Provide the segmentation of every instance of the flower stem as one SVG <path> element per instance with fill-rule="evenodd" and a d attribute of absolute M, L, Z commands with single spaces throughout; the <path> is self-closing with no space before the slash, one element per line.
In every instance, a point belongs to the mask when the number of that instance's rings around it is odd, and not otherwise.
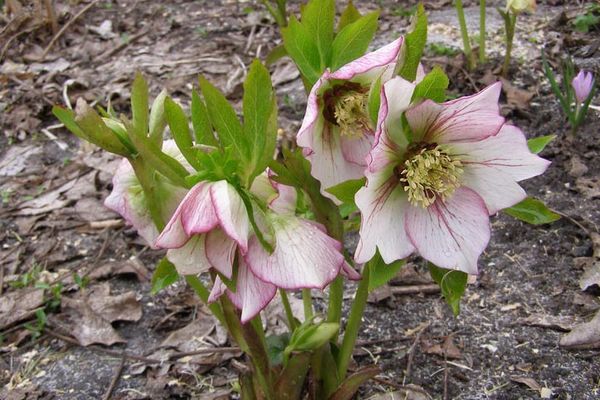
<path fill-rule="evenodd" d="M 310 289 L 302 289 L 302 295 L 304 312 L 305 320 L 310 320 L 313 316 L 312 296 Z"/>
<path fill-rule="evenodd" d="M 474 65 L 474 60 L 467 29 L 462 0 L 455 0 L 455 6 L 457 13 L 460 28 L 463 44 L 463 50 L 467 59 L 467 65 L 469 70 L 473 69 Z"/>
<path fill-rule="evenodd" d="M 338 375 L 341 382 L 345 377 L 352 354 L 362 319 L 367 300 L 370 275 L 370 263 L 367 263 L 363 270 L 362 278 L 357 289 L 346 327 L 343 340 L 338 359 Z"/>
<path fill-rule="evenodd" d="M 486 0 L 480 0 L 480 23 L 479 46 L 479 62 L 482 63 L 485 61 L 486 53 L 485 49 L 486 43 Z"/>
<path fill-rule="evenodd" d="M 510 66 L 511 56 L 513 44 L 514 33 L 516 22 L 516 16 L 509 12 L 507 12 L 507 16 L 505 19 L 505 30 L 506 46 L 506 50 L 505 57 L 501 73 L 503 77 L 507 77 Z"/>
<path fill-rule="evenodd" d="M 339 323 L 341 318 L 343 298 L 343 278 L 339 276 L 330 284 L 329 293 L 329 303 L 327 317 L 327 322 L 335 322 Z"/>
<path fill-rule="evenodd" d="M 210 292 L 204 285 L 196 275 L 186 275 L 185 278 L 188 284 L 196 293 L 204 303 L 208 305 L 208 307 L 213 314 L 219 321 L 222 325 L 226 326 L 226 321 L 224 316 L 223 311 L 219 303 L 214 302 L 209 304 L 208 299 Z"/>
<path fill-rule="evenodd" d="M 292 311 L 287 294 L 284 289 L 279 289 L 279 291 L 286 315 L 288 322 L 288 326 L 291 332 L 292 332 L 297 328 L 297 324 Z"/>
<path fill-rule="evenodd" d="M 265 346 L 264 333 L 262 329 L 262 324 L 260 320 L 260 315 L 251 322 L 241 325 L 241 332 L 249 348 L 248 354 L 252 360 L 257 379 L 260 385 L 266 400 L 270 400 L 275 399 L 273 383 L 270 362 Z"/>

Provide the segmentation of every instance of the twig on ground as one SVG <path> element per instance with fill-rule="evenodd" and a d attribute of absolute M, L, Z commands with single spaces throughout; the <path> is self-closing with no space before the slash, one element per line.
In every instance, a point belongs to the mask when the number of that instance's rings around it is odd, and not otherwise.
<path fill-rule="evenodd" d="M 120 363 L 108 389 L 103 397 L 103 400 L 110 400 L 115 389 L 119 381 L 123 371 L 126 359 L 125 352 L 123 352 Z"/>
<path fill-rule="evenodd" d="M 406 384 L 406 380 L 410 378 L 411 370 L 413 362 L 414 356 L 415 351 L 418 344 L 422 335 L 427 329 L 430 325 L 430 323 L 427 323 L 420 329 L 415 338 L 415 339 L 408 352 L 408 358 L 407 365 L 404 376 L 403 381 L 403 385 Z"/>
<path fill-rule="evenodd" d="M 441 290 L 438 284 L 419 284 L 421 285 L 399 286 L 394 286 L 390 287 L 391 294 L 398 295 L 417 294 L 421 293 L 428 294 L 437 293 Z"/>
<path fill-rule="evenodd" d="M 99 61 L 103 61 L 111 57 L 122 50 L 130 44 L 131 44 L 138 40 L 149 32 L 150 28 L 151 27 L 147 27 L 136 34 L 130 37 L 128 41 L 123 41 L 118 45 L 112 49 L 105 52 L 96 57 L 94 61 L 98 62 Z"/>
<path fill-rule="evenodd" d="M 94 0 L 83 8 L 72 18 L 67 22 L 65 24 L 54 36 L 44 50 L 39 60 L 44 60 L 50 50 L 56 42 L 72 24 L 86 12 L 90 9 L 97 3 L 101 0 Z"/>

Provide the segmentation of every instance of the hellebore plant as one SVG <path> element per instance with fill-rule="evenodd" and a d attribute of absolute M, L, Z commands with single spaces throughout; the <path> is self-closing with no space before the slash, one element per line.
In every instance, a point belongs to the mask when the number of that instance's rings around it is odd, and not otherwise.
<path fill-rule="evenodd" d="M 153 293 L 183 276 L 247 356 L 250 373 L 240 377 L 242 399 L 352 399 L 359 386 L 380 372 L 374 365 L 347 374 L 369 292 L 390 280 L 406 258 L 415 252 L 428 261 L 431 273 L 455 313 L 469 274 L 477 274 L 477 262 L 490 237 L 489 217 L 501 210 L 529 222 L 539 223 L 552 221 L 542 203 L 528 198 L 517 182 L 541 174 L 549 163 L 529 150 L 541 151 L 543 143 L 528 143 L 519 128 L 505 123 L 498 110 L 499 82 L 474 95 L 445 102 L 449 79 L 438 66 L 426 74 L 419 63 L 426 41 L 427 22 L 423 7 L 419 6 L 411 33 L 364 55 L 377 26 L 377 12 L 361 16 L 350 2 L 334 30 L 335 4 L 333 0 L 312 0 L 302 8 L 301 20 L 291 15 L 281 27 L 285 52 L 295 61 L 309 93 L 305 117 L 296 139 L 301 150 L 277 149 L 277 104 L 268 69 L 257 59 L 250 66 L 244 85 L 241 120 L 221 92 L 201 76 L 199 80 L 200 93 L 192 91 L 189 117 L 179 104 L 162 92 L 149 108 L 149 88 L 139 73 L 134 80 L 131 97 L 132 117 L 118 116 L 110 109 L 95 111 L 81 100 L 75 111 L 55 106 L 54 113 L 75 135 L 124 158 L 114 177 L 113 190 L 105 204 L 123 216 L 152 247 L 168 250 L 153 275 Z M 276 298 L 284 305 L 289 330 L 276 348 L 266 336 L 260 312 Z M 346 324 L 341 324 L 345 279 L 359 281 Z M 314 308 L 310 290 L 328 290 L 328 309 L 320 314 Z M 353 259 L 343 245 L 344 235 L 355 226 L 360 238 Z M 305 316 L 294 315 L 288 297 L 294 290 L 302 293 Z M 588 84 L 585 76 L 573 83 L 578 97 Z M 352 218 L 359 210 L 362 222 L 350 225 L 342 216 Z M 167 125 L 173 140 L 164 140 Z"/>
<path fill-rule="evenodd" d="M 562 109 L 566 116 L 571 127 L 571 135 L 574 136 L 577 130 L 584 120 L 592 100 L 596 92 L 596 81 L 592 73 L 584 70 L 580 70 L 577 75 L 574 75 L 574 68 L 572 60 L 568 57 L 563 60 L 562 65 L 562 75 L 561 84 L 557 83 L 556 77 L 544 56 L 543 61 L 544 72 L 550 83 L 553 92 L 558 99 Z"/>
<path fill-rule="evenodd" d="M 507 0 L 506 9 L 504 10 L 497 8 L 497 10 L 504 20 L 505 26 L 505 35 L 506 45 L 505 56 L 501 74 L 505 77 L 507 77 L 509 72 L 512 50 L 517 18 L 518 15 L 527 12 L 531 13 L 535 12 L 536 6 L 536 0 Z"/>

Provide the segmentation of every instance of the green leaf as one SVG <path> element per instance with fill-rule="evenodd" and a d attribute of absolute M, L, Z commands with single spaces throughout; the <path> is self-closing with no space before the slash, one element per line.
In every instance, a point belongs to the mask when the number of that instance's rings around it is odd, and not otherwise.
<path fill-rule="evenodd" d="M 339 32 L 345 27 L 361 18 L 361 13 L 354 7 L 352 0 L 350 0 L 347 6 L 342 13 L 338 22 L 337 32 Z"/>
<path fill-rule="evenodd" d="M 201 90 L 205 100 L 210 120 L 213 126 L 216 130 L 220 141 L 223 147 L 231 147 L 235 158 L 247 163 L 249 156 L 247 143 L 243 133 L 242 125 L 238 119 L 234 110 L 225 97 L 220 91 L 204 78 L 200 76 L 199 81 Z M 240 167 L 245 168 L 245 166 Z"/>
<path fill-rule="evenodd" d="M 544 136 L 538 137 L 530 139 L 527 142 L 528 147 L 531 152 L 535 154 L 539 154 L 548 144 L 556 138 L 556 135 L 546 135 Z"/>
<path fill-rule="evenodd" d="M 346 181 L 325 190 L 332 194 L 337 198 L 343 203 L 350 204 L 354 204 L 354 197 L 356 193 L 359 189 L 365 185 L 366 178 L 360 178 L 362 179 L 350 180 Z"/>
<path fill-rule="evenodd" d="M 329 400 L 351 400 L 354 396 L 362 384 L 379 374 L 382 371 L 376 366 L 368 366 L 362 368 L 348 376 L 340 385 L 336 391 L 329 397 Z"/>
<path fill-rule="evenodd" d="M 542 201 L 529 197 L 519 203 L 509 208 L 502 210 L 507 214 L 527 223 L 537 225 L 554 222 L 561 218 L 559 217 L 561 216 L 550 210 Z"/>
<path fill-rule="evenodd" d="M 289 343 L 290 338 L 288 333 L 278 335 L 270 335 L 266 337 L 266 341 L 267 353 L 269 357 L 271 364 L 275 366 L 283 364 L 283 353 L 285 349 Z"/>
<path fill-rule="evenodd" d="M 124 140 L 117 134 L 107 127 L 102 118 L 95 110 L 82 100 L 77 103 L 74 121 L 83 133 L 87 140 L 112 153 L 128 157 L 131 153 L 130 149 L 124 144 Z M 74 114 L 68 114 L 72 117 Z"/>
<path fill-rule="evenodd" d="M 338 69 L 349 62 L 358 58 L 364 54 L 373 38 L 378 26 L 379 11 L 375 11 L 362 17 L 358 20 L 344 27 L 336 36 L 333 42 L 330 67 L 334 71 Z"/>
<path fill-rule="evenodd" d="M 176 282 L 179 276 L 175 267 L 165 256 L 158 264 L 156 269 L 153 274 L 151 281 L 152 286 L 151 290 L 151 294 L 154 295 L 166 287 Z"/>
<path fill-rule="evenodd" d="M 197 143 L 218 147 L 219 144 L 215 138 L 213 128 L 209 118 L 208 111 L 204 102 L 194 89 L 192 93 L 191 114 L 192 124 L 194 131 L 195 138 Z"/>
<path fill-rule="evenodd" d="M 312 87 L 320 77 L 324 70 L 321 66 L 319 50 L 311 35 L 308 31 L 306 27 L 301 24 L 293 15 L 290 19 L 287 27 L 281 29 L 281 33 L 286 51 L 295 63 L 305 80 L 308 87 Z"/>
<path fill-rule="evenodd" d="M 163 138 L 163 133 L 167 123 L 164 116 L 164 102 L 167 95 L 166 90 L 162 90 L 156 98 L 152 104 L 149 119 L 149 135 L 151 140 L 158 144 L 162 146 Z"/>
<path fill-rule="evenodd" d="M 375 256 L 376 258 L 369 263 L 371 269 L 370 273 L 370 277 L 368 290 L 369 292 L 388 283 L 391 279 L 395 277 L 396 275 L 405 264 L 405 261 L 403 260 L 396 261 L 390 264 L 386 264 L 383 260 L 378 251 Z"/>
<path fill-rule="evenodd" d="M 282 44 L 275 46 L 268 54 L 265 59 L 265 65 L 268 66 L 272 65 L 280 59 L 286 56 L 287 54 L 286 50 L 283 44 Z"/>
<path fill-rule="evenodd" d="M 423 5 L 419 3 L 417 10 L 413 31 L 405 36 L 405 52 L 403 59 L 403 63 L 400 70 L 399 75 L 410 82 L 415 81 L 417 69 L 421 59 L 427 40 L 427 17 Z"/>
<path fill-rule="evenodd" d="M 91 141 L 88 135 L 79 127 L 75 121 L 75 114 L 72 110 L 68 109 L 58 106 L 54 106 L 52 109 L 53 114 L 61 121 L 70 132 L 74 134 L 78 137 L 86 141 Z"/>
<path fill-rule="evenodd" d="M 250 67 L 247 77 L 244 83 L 243 108 L 244 122 L 244 134 L 249 145 L 250 160 L 247 166 L 247 174 L 252 178 L 263 172 L 273 158 L 276 145 L 277 131 L 277 105 L 269 72 L 258 60 L 254 60 Z"/>
<path fill-rule="evenodd" d="M 306 376 L 310 367 L 311 353 L 304 353 L 294 354 L 290 359 L 275 383 L 275 393 L 277 393 L 277 399 L 286 400 L 293 400 L 300 399 Z"/>
<path fill-rule="evenodd" d="M 335 0 L 310 0 L 301 11 L 301 23 L 306 29 L 311 36 L 318 49 L 320 60 L 320 71 L 324 70 L 329 64 L 334 31 L 335 7 Z"/>
<path fill-rule="evenodd" d="M 284 360 L 288 358 L 291 353 L 297 351 L 312 351 L 322 346 L 333 338 L 339 331 L 339 324 L 335 322 L 323 322 L 315 325 L 312 321 L 306 321 L 294 331 L 289 343 L 284 352 Z"/>
<path fill-rule="evenodd" d="M 381 90 L 382 82 L 380 76 L 371 86 L 368 99 L 368 103 L 367 107 L 368 107 L 369 116 L 374 126 L 377 124 L 380 105 L 381 99 Z"/>
<path fill-rule="evenodd" d="M 454 270 L 449 270 L 438 267 L 431 263 L 428 263 L 430 273 L 435 282 L 441 287 L 442 294 L 446 301 L 451 308 L 456 317 L 460 311 L 460 301 L 466 289 L 468 275 L 462 271 Z"/>
<path fill-rule="evenodd" d="M 441 104 L 445 99 L 445 93 L 449 83 L 449 79 L 442 69 L 438 66 L 435 66 L 423 79 L 422 81 L 417 84 L 413 93 L 411 101 L 412 102 L 422 99 L 430 99 Z"/>
<path fill-rule="evenodd" d="M 148 104 L 149 100 L 148 87 L 146 82 L 142 75 L 138 72 L 135 77 L 132 88 L 131 96 L 132 116 L 132 122 L 133 126 L 137 131 L 147 135 L 149 131 L 149 125 Z"/>
<path fill-rule="evenodd" d="M 201 166 L 199 163 L 189 127 L 187 118 L 182 108 L 174 101 L 170 98 L 167 98 L 164 103 L 164 110 L 167 121 L 176 144 L 182 154 L 192 167 L 193 166 L 196 170 L 201 170 Z"/>

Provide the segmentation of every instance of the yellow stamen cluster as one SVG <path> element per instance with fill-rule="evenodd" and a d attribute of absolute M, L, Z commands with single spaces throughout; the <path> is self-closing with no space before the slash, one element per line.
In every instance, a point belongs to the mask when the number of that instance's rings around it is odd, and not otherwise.
<path fill-rule="evenodd" d="M 334 113 L 337 124 L 340 126 L 342 134 L 349 137 L 361 137 L 366 129 L 370 129 L 370 123 L 367 114 L 367 108 L 368 94 L 352 91 L 350 91 L 341 97 L 335 104 Z"/>
<path fill-rule="evenodd" d="M 463 172 L 461 160 L 453 159 L 437 146 L 434 148 L 425 148 L 404 162 L 404 168 L 401 172 L 400 181 L 404 183 L 404 190 L 408 192 L 408 198 L 411 204 L 425 208 L 433 204 L 438 196 L 444 199 L 451 195 L 455 189 L 460 186 L 459 179 Z"/>

